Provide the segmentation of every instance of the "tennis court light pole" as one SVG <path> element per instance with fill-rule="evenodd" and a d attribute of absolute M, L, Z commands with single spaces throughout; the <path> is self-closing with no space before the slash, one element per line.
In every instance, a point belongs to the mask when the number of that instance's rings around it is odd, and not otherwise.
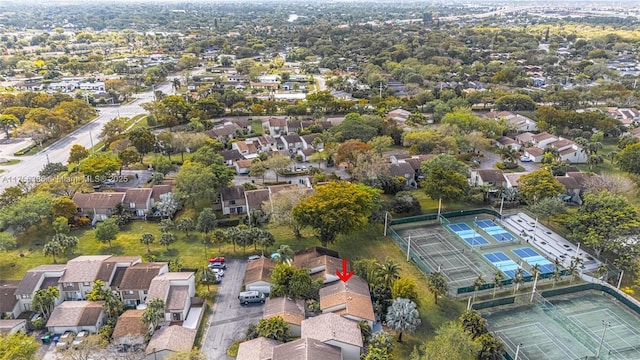
<path fill-rule="evenodd" d="M 602 319 L 602 323 L 604 327 L 598 350 L 596 354 L 596 358 L 599 358 L 604 340 L 607 328 L 611 326 L 611 324 L 609 321 L 603 320 Z"/>
<path fill-rule="evenodd" d="M 388 211 L 385 212 L 384 227 L 384 236 L 388 235 L 387 234 L 388 217 L 389 213 Z"/>
<path fill-rule="evenodd" d="M 536 239 L 536 234 L 538 221 L 538 217 L 536 217 L 534 225 L 533 234 L 533 241 L 537 240 Z"/>
<path fill-rule="evenodd" d="M 438 218 L 440 217 L 441 213 L 441 208 L 442 200 L 443 199 L 439 198 L 438 211 Z"/>
<path fill-rule="evenodd" d="M 515 355 L 514 360 L 518 360 L 519 353 L 520 351 L 520 347 L 524 344 L 520 343 L 517 346 Z"/>
<path fill-rule="evenodd" d="M 536 294 L 536 288 L 538 277 L 538 272 L 536 272 L 535 276 L 532 290 L 530 303 L 533 303 L 535 292 Z"/>
<path fill-rule="evenodd" d="M 410 260 L 410 250 L 411 240 L 411 236 L 408 237 L 407 254 L 407 262 L 411 261 Z"/>

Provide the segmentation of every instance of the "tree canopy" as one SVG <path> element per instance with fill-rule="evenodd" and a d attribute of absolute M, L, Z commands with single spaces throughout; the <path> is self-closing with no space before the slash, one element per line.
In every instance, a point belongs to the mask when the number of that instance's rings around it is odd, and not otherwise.
<path fill-rule="evenodd" d="M 557 180 L 549 170 L 545 169 L 539 169 L 523 175 L 518 179 L 518 189 L 521 196 L 530 204 L 536 204 L 536 202 L 546 198 L 558 196 L 560 194 L 565 191 L 565 187 Z"/>
<path fill-rule="evenodd" d="M 422 183 L 425 192 L 434 200 L 442 199 L 444 201 L 458 201 L 463 199 L 468 194 L 469 188 L 469 184 L 467 178 L 467 167 L 461 162 L 451 155 L 439 155 L 422 164 L 421 169 L 424 176 Z"/>
<path fill-rule="evenodd" d="M 585 195 L 583 204 L 569 221 L 566 226 L 572 231 L 570 236 L 595 250 L 597 257 L 603 251 L 612 250 L 620 247 L 625 241 L 624 236 L 640 233 L 640 216 L 635 208 L 625 197 L 605 191 L 595 193 L 589 193 Z"/>
<path fill-rule="evenodd" d="M 346 234 L 365 224 L 378 199 L 380 191 L 365 185 L 340 181 L 318 186 L 315 193 L 298 204 L 293 210 L 293 217 L 302 224 L 313 228 L 323 247 L 334 242 L 338 234 Z"/>

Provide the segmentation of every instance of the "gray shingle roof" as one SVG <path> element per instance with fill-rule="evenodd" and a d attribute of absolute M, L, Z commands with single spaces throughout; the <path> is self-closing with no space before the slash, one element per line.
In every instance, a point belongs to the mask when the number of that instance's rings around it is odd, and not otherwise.
<path fill-rule="evenodd" d="M 273 360 L 342 360 L 342 353 L 340 348 L 331 345 L 325 344 L 318 340 L 307 338 L 303 338 L 298 340 L 287 343 L 274 347 L 273 352 Z"/>
<path fill-rule="evenodd" d="M 326 313 L 302 321 L 301 332 L 301 339 L 306 337 L 319 340 L 325 342 L 332 340 L 338 341 L 347 344 L 363 347 L 362 335 L 358 323 L 333 313 Z"/>
<path fill-rule="evenodd" d="M 94 255 L 90 256 L 80 256 L 68 261 L 66 269 L 63 275 L 60 279 L 60 283 L 88 282 L 92 282 L 98 279 L 98 274 L 104 261 L 111 257 L 110 255 Z"/>
<path fill-rule="evenodd" d="M 15 294 L 18 295 L 26 294 L 31 295 L 36 289 L 43 275 L 48 272 L 56 272 L 60 273 L 64 271 L 67 265 L 63 264 L 60 264 L 58 265 L 42 265 L 32 269 L 28 270 L 26 274 L 23 277 L 18 287 L 15 291 Z"/>

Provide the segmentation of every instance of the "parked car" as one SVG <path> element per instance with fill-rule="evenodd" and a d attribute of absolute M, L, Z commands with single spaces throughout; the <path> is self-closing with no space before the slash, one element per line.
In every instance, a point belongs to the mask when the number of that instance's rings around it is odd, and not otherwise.
<path fill-rule="evenodd" d="M 246 292 L 241 292 L 238 297 L 239 301 L 240 301 L 241 305 L 247 305 L 250 303 L 259 303 L 263 304 L 265 301 L 265 294 L 259 291 L 244 291 Z"/>
<path fill-rule="evenodd" d="M 224 270 L 219 268 L 213 268 L 212 270 L 215 274 L 220 276 L 223 277 L 224 275 Z"/>
<path fill-rule="evenodd" d="M 211 257 L 209 260 L 210 263 L 225 263 L 225 258 L 223 257 Z"/>
<path fill-rule="evenodd" d="M 218 263 L 209 263 L 208 267 L 211 269 L 226 269 L 226 265 L 225 263 L 221 263 L 217 262 Z"/>
<path fill-rule="evenodd" d="M 531 162 L 533 161 L 530 157 L 526 156 L 521 156 L 520 159 L 521 162 Z"/>
<path fill-rule="evenodd" d="M 261 256 L 257 255 L 251 255 L 253 256 L 249 256 L 248 259 L 249 262 L 257 260 L 261 258 Z"/>
<path fill-rule="evenodd" d="M 89 335 L 89 332 L 87 331 L 82 331 L 78 333 L 78 334 L 75 338 L 75 339 L 72 343 L 73 348 L 77 349 L 82 343 Z"/>

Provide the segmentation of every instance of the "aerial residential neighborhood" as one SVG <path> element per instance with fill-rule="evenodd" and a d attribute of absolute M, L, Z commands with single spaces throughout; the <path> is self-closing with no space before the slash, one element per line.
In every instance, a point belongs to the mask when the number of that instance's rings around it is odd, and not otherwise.
<path fill-rule="evenodd" d="M 141 1 L 40 3 L 8 0 L 0 6 L 0 359 L 118 359 L 363 360 L 640 359 L 640 324 L 640 110 L 638 36 L 640 14 L 633 4 L 604 2 L 537 4 L 484 2 L 452 4 L 381 1 L 361 2 Z"/>

